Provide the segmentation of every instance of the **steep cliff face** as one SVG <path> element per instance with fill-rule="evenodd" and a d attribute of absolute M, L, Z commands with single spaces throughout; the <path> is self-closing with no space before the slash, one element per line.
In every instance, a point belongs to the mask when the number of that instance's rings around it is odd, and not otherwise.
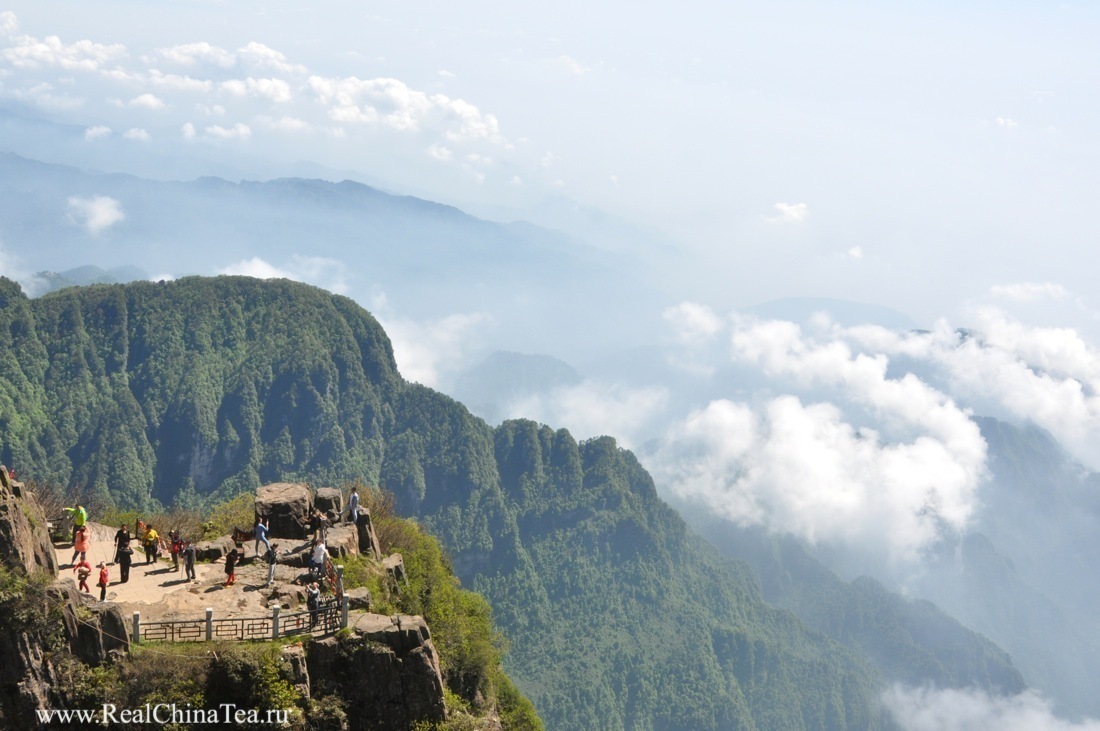
<path fill-rule="evenodd" d="M 445 717 L 443 686 L 437 653 L 424 618 L 398 615 L 394 617 L 366 614 L 360 617 L 347 637 L 330 637 L 310 643 L 307 651 L 308 685 L 312 696 L 338 694 L 348 709 L 348 724 L 350 731 L 376 731 L 411 728 L 417 723 L 442 721 Z"/>
<path fill-rule="evenodd" d="M 8 480 L 6 474 L 0 485 L 0 558 L 12 566 L 18 566 L 28 573 L 41 570 L 57 576 L 57 564 L 49 537 L 46 518 L 32 495 L 22 483 Z"/>
<path fill-rule="evenodd" d="M 56 655 L 67 652 L 87 665 L 99 665 L 115 652 L 127 647 L 124 621 L 117 607 L 92 602 L 77 591 L 71 580 L 55 583 L 57 568 L 44 514 L 31 493 L 21 483 L 3 479 L 0 483 L 0 728 L 17 730 L 40 728 L 34 711 L 57 706 L 60 700 Z"/>

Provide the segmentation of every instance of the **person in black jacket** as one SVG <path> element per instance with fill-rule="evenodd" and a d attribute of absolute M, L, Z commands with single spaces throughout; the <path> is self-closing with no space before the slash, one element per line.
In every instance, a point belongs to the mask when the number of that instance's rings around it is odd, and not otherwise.
<path fill-rule="evenodd" d="M 236 548 L 234 548 L 226 555 L 225 562 L 225 567 L 226 581 L 224 586 L 228 587 L 234 585 L 236 580 L 235 573 L 235 567 L 237 564 L 239 558 L 239 554 Z"/>
<path fill-rule="evenodd" d="M 197 582 L 195 568 L 195 564 L 197 551 L 192 541 L 187 541 L 182 551 L 184 561 L 185 575 L 185 579 Z"/>

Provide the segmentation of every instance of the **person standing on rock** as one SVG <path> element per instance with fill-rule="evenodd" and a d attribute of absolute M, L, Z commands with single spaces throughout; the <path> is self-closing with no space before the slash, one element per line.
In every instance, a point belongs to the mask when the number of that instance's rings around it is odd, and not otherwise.
<path fill-rule="evenodd" d="M 86 526 L 81 526 L 74 532 L 74 552 L 73 557 L 70 563 L 75 565 L 78 555 L 82 562 L 86 559 L 86 555 L 89 548 L 90 541 L 88 535 L 88 531 Z"/>
<path fill-rule="evenodd" d="M 121 547 L 118 553 L 118 563 L 120 575 L 120 583 L 127 583 L 131 566 L 133 554 L 133 550 L 128 541 L 124 546 Z"/>
<path fill-rule="evenodd" d="M 131 540 L 131 536 L 126 525 L 122 524 L 115 535 L 115 541 L 116 549 L 114 563 L 121 563 L 121 555 L 124 548 L 128 548 Z"/>
<path fill-rule="evenodd" d="M 356 524 L 359 510 L 360 498 L 356 487 L 352 487 L 347 510 L 347 522 Z"/>
<path fill-rule="evenodd" d="M 85 592 L 90 593 L 90 590 L 87 584 L 87 580 L 92 571 L 92 566 L 88 563 L 86 559 L 83 559 L 73 567 L 74 572 L 76 572 L 79 581 L 78 588 Z"/>
<path fill-rule="evenodd" d="M 270 587 L 274 585 L 274 581 L 278 555 L 278 544 L 272 544 L 264 556 L 264 560 L 267 562 L 268 568 L 268 580 L 266 586 Z"/>
<path fill-rule="evenodd" d="M 315 574 L 320 577 L 324 575 L 324 562 L 327 555 L 327 549 L 325 543 L 315 538 L 313 545 L 312 552 L 309 560 L 309 564 L 311 577 Z"/>
<path fill-rule="evenodd" d="M 224 585 L 226 587 L 234 585 L 236 580 L 235 573 L 235 568 L 239 558 L 238 549 L 234 548 L 226 555 L 225 562 L 225 567 L 226 581 Z"/>
<path fill-rule="evenodd" d="M 268 538 L 269 528 L 267 521 L 262 516 L 258 516 L 256 525 L 254 529 L 254 536 L 255 540 L 254 553 L 260 556 L 259 547 L 262 542 L 269 551 L 272 548 Z"/>
<path fill-rule="evenodd" d="M 184 561 L 185 575 L 187 580 L 193 581 L 197 581 L 195 569 L 196 553 L 196 549 L 192 541 L 187 541 L 182 551 Z"/>
<path fill-rule="evenodd" d="M 109 583 L 109 572 L 105 562 L 101 561 L 98 566 L 100 570 L 99 575 L 99 580 L 97 584 L 100 588 L 100 594 L 99 601 L 102 602 L 105 600 L 106 590 Z"/>
<path fill-rule="evenodd" d="M 324 542 L 327 540 L 327 529 L 330 525 L 329 521 L 319 509 L 314 506 L 310 519 L 311 527 L 314 532 L 314 539 L 318 539 Z"/>

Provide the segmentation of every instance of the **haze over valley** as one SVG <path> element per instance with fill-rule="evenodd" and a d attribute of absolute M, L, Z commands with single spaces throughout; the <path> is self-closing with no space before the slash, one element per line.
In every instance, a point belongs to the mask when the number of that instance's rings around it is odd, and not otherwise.
<path fill-rule="evenodd" d="M 493 444 L 509 502 L 486 519 L 515 539 L 508 580 L 527 587 L 559 542 L 525 489 L 557 490 L 563 437 L 525 431 L 525 419 L 569 432 L 588 470 L 614 437 L 625 502 L 655 545 L 697 546 L 649 497 L 634 454 L 660 496 L 718 551 L 687 562 L 689 575 L 722 574 L 713 613 L 723 621 L 743 564 L 769 623 L 789 613 L 806 626 L 765 649 L 772 654 L 822 636 L 860 659 L 835 661 L 846 679 L 874 676 L 883 723 L 909 728 L 1100 729 L 1094 679 L 1100 674 L 1100 574 L 1100 306 L 1091 289 L 1100 224 L 1092 209 L 1100 188 L 1098 8 L 1025 2 L 1006 6 L 666 4 L 498 8 L 480 3 L 380 7 L 343 3 L 173 1 L 158 5 L 138 32 L 120 0 L 52 12 L 36 2 L 0 2 L 0 272 L 36 303 L 94 283 L 173 282 L 172 295 L 127 288 L 127 307 L 226 291 L 194 275 L 290 279 L 350 298 L 379 321 L 401 377 L 452 397 L 497 432 L 462 428 Z M 540 710 L 576 721 L 565 691 L 533 670 L 545 656 L 518 649 L 516 678 Z M 467 573 L 522 638 L 534 635 L 507 581 L 479 566 L 469 545 Z M 659 712 L 622 694 L 614 723 L 647 728 Z M 469 538 L 428 500 L 410 504 L 458 545 Z M 223 497 L 252 478 L 232 459 L 208 488 Z M 706 678 L 730 678 L 717 632 Z M 68 336 L 61 318 L 40 333 L 44 353 Z M 543 612 L 569 605 L 553 594 L 533 600 Z M 50 475 L 92 479 L 73 461 Z M 175 500 L 176 489 L 118 500 Z M 615 689 L 606 666 L 585 668 Z M 738 709 L 715 727 L 745 722 Z M 150 471 L 151 492 L 169 484 Z M 95 310 L 93 294 L 72 307 Z"/>

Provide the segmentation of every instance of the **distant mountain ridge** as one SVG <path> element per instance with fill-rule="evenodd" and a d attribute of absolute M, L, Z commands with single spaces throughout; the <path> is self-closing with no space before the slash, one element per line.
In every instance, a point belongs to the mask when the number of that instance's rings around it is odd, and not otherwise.
<path fill-rule="evenodd" d="M 187 182 L 151 180 L 124 174 L 101 174 L 0 152 L 0 236 L 5 252 L 29 269 L 63 271 L 83 262 L 107 269 L 128 265 L 161 277 L 212 273 L 262 257 L 265 262 L 296 277 L 355 294 L 364 302 L 382 290 L 406 318 L 429 318 L 476 312 L 491 315 L 496 329 L 521 348 L 538 350 L 552 342 L 551 331 L 592 311 L 597 301 L 611 303 L 608 318 L 574 333 L 577 340 L 597 343 L 625 338 L 624 323 L 635 322 L 625 314 L 661 307 L 631 259 L 605 253 L 559 231 L 520 222 L 505 225 L 478 219 L 454 207 L 409 196 L 396 195 L 353 181 L 334 182 L 296 178 L 234 182 L 210 176 Z M 110 216 L 91 216 L 107 205 Z"/>

